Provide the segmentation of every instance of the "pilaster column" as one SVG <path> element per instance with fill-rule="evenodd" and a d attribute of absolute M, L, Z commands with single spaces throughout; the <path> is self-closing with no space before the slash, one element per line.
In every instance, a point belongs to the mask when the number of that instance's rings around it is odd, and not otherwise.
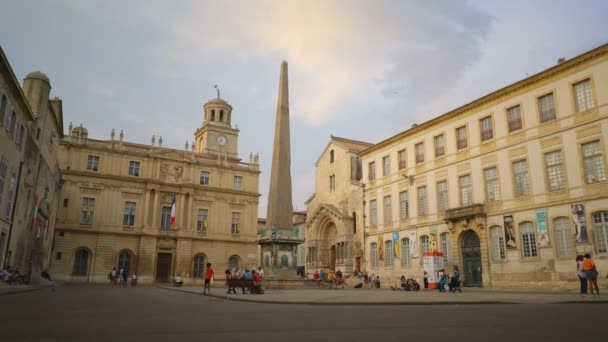
<path fill-rule="evenodd" d="M 150 226 L 149 218 L 150 214 L 150 192 L 151 191 L 147 190 L 145 192 L 143 208 L 144 207 L 143 219 L 144 227 L 145 228 L 146 228 Z"/>
<path fill-rule="evenodd" d="M 191 194 L 188 198 L 187 211 L 186 215 L 187 221 L 187 227 L 185 227 L 189 230 L 192 230 L 193 228 L 192 220 L 193 216 L 193 197 Z"/>
<path fill-rule="evenodd" d="M 183 229 L 185 221 L 184 213 L 185 209 L 185 194 L 178 194 L 178 201 L 177 205 L 179 209 L 178 209 L 176 214 L 180 216 L 178 217 L 177 218 L 177 225 L 178 229 Z"/>
<path fill-rule="evenodd" d="M 150 222 L 150 226 L 154 228 L 160 228 L 160 219 L 159 215 L 160 199 L 160 193 L 159 191 L 155 191 L 154 198 L 152 205 L 152 217 Z"/>

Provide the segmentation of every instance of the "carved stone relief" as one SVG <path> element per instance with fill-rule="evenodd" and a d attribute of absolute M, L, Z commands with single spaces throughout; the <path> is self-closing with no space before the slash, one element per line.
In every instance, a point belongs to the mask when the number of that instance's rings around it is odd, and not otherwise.
<path fill-rule="evenodd" d="M 178 181 L 180 180 L 182 175 L 183 175 L 184 167 L 179 165 L 173 165 L 168 163 L 162 162 L 161 161 L 160 172 L 160 176 L 161 180 L 167 180 L 170 176 L 174 181 Z"/>

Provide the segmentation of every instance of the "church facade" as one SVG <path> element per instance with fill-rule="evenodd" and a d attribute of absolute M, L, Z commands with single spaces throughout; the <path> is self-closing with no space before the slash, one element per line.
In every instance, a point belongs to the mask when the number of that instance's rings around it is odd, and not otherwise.
<path fill-rule="evenodd" d="M 459 267 L 466 286 L 509 287 L 578 288 L 575 255 L 589 253 L 595 258 L 600 274 L 608 273 L 608 186 L 606 156 L 608 148 L 608 44 L 568 60 L 560 60 L 557 65 L 471 102 L 378 143 L 356 154 L 362 161 L 362 191 L 324 192 L 333 202 L 337 210 L 318 209 L 315 200 L 319 195 L 319 184 L 324 184 L 328 175 L 317 175 L 317 192 L 309 203 L 308 218 L 311 222 L 325 210 L 327 225 L 340 226 L 353 209 L 343 210 L 338 204 L 361 198 L 362 220 L 357 220 L 356 232 L 363 230 L 364 248 L 360 269 L 381 276 L 383 286 L 397 285 L 401 275 L 423 279 L 423 254 L 434 251 L 441 252 L 447 274 L 455 264 Z M 339 239 L 307 235 L 309 265 L 338 268 L 339 264 L 332 251 Z M 347 254 L 347 263 L 356 264 L 356 256 Z M 343 165 L 342 173 L 348 178 L 349 165 Z"/>
<path fill-rule="evenodd" d="M 363 217 L 363 190 L 361 161 L 357 155 L 362 151 L 372 146 L 372 144 L 338 137 L 332 135 L 330 141 L 315 164 L 316 181 L 315 186 L 315 193 L 307 200 L 306 241 L 306 267 L 310 274 L 319 269 L 334 269 L 349 273 L 356 269 L 361 269 L 364 258 L 364 234 L 362 221 Z"/>
<path fill-rule="evenodd" d="M 168 282 L 179 273 L 187 284 L 195 282 L 204 276 L 206 262 L 210 262 L 218 275 L 227 267 L 257 266 L 257 227 L 259 167 L 257 156 L 250 155 L 247 163 L 238 158 L 238 130 L 231 125 L 232 107 L 219 97 L 204 104 L 204 118 L 202 127 L 196 130 L 194 142 L 190 147 L 187 143 L 183 151 L 162 147 L 162 137 L 153 137 L 150 145 L 125 142 L 123 132 L 112 132 L 110 141 L 90 138 L 85 127 L 70 127 L 70 134 L 60 143 L 60 165 L 64 180 L 57 217 L 51 273 L 58 279 L 74 282 L 106 282 L 108 273 L 114 268 L 125 268 L 131 277 L 135 273 L 140 283 Z M 175 202 L 175 222 L 171 222 L 171 210 Z"/>

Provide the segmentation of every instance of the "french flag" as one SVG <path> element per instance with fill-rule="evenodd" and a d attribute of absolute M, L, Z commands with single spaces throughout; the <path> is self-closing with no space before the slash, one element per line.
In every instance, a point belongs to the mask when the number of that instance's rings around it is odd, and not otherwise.
<path fill-rule="evenodd" d="M 175 194 L 174 194 L 172 202 L 171 211 L 170 221 L 170 225 L 173 226 L 175 224 L 176 218 L 176 198 Z"/>

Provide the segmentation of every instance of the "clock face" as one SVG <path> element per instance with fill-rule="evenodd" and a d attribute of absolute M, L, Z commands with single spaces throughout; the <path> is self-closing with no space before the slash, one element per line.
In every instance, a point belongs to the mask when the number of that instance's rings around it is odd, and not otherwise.
<path fill-rule="evenodd" d="M 226 137 L 222 135 L 221 135 L 217 137 L 217 143 L 221 146 L 222 146 L 226 145 L 227 141 Z"/>

